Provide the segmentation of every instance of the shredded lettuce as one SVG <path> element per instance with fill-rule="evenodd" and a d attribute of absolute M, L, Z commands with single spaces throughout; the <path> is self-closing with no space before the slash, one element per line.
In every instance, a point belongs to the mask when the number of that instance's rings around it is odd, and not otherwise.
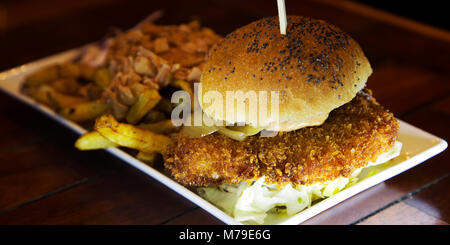
<path fill-rule="evenodd" d="M 334 180 L 310 185 L 299 185 L 295 186 L 288 184 L 279 189 L 274 185 L 269 185 L 265 183 L 265 177 L 261 177 L 252 183 L 242 182 L 238 184 L 228 185 L 223 185 L 216 187 L 201 187 L 198 191 L 201 196 L 221 209 L 228 214 L 232 216 L 238 221 L 248 223 L 264 224 L 269 214 L 274 214 L 283 217 L 295 215 L 304 209 L 310 207 L 314 201 L 329 197 L 358 182 L 361 178 L 360 174 L 362 169 L 358 169 L 352 173 L 351 177 L 339 177 Z M 376 161 L 368 164 L 368 166 L 373 166 L 384 163 L 396 157 L 400 154 L 402 144 L 397 141 L 391 150 L 379 156 Z"/>

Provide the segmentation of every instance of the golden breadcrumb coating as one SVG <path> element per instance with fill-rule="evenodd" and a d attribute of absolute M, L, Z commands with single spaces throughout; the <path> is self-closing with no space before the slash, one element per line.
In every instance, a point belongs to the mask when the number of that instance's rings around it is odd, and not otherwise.
<path fill-rule="evenodd" d="M 394 115 L 379 105 L 373 97 L 370 90 L 363 90 L 352 101 L 332 111 L 328 119 L 320 126 L 303 128 L 295 131 L 280 133 L 274 137 L 251 136 L 240 142 L 217 133 L 200 138 L 189 138 L 179 134 L 174 136 L 174 144 L 170 145 L 163 154 L 166 168 L 177 181 L 187 186 L 207 186 L 228 183 L 236 183 L 261 177 L 265 175 L 267 183 L 275 183 L 281 185 L 286 183 L 301 184 L 310 184 L 332 180 L 340 176 L 347 177 L 356 169 L 366 166 L 370 161 L 374 161 L 381 154 L 390 150 L 396 141 L 399 127 Z"/>

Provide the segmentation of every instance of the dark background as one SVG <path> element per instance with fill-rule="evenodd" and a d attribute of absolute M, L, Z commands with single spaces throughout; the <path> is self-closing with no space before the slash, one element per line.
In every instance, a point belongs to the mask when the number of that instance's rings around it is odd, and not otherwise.
<path fill-rule="evenodd" d="M 177 1 L 131 0 L 127 1 L 119 0 L 69 0 L 65 1 L 57 0 L 0 0 L 0 71 L 5 70 L 37 59 L 91 42 L 102 38 L 109 27 L 116 27 L 127 30 L 155 9 L 165 9 L 167 1 L 173 3 L 173 8 L 177 8 Z M 175 11 L 169 9 L 159 23 L 164 24 L 176 24 L 184 22 L 201 15 L 204 25 L 212 27 L 220 34 L 225 35 L 241 25 L 261 17 L 259 13 L 266 13 L 263 15 L 276 15 L 276 0 L 266 0 L 258 1 L 259 5 L 251 4 L 247 2 L 216 0 L 192 1 L 185 1 L 191 3 L 194 9 L 188 9 L 180 14 L 173 14 Z M 425 1 L 391 1 L 357 0 L 357 2 L 365 4 L 444 29 L 449 29 L 447 7 L 444 1 L 431 0 Z M 303 5 L 302 1 L 292 0 L 286 0 L 287 11 L 289 15 L 289 6 Z M 229 11 L 218 12 L 208 6 L 216 5 Z M 252 9 L 251 13 L 242 10 L 246 8 Z M 221 25 L 225 21 L 228 25 Z M 351 31 L 348 27 L 345 31 Z M 202 2 L 199 6 L 198 2 Z"/>
<path fill-rule="evenodd" d="M 410 1 L 400 0 L 393 0 L 389 1 L 383 0 L 357 0 L 356 2 L 362 3 L 371 6 L 391 12 L 396 14 L 402 16 L 422 22 L 431 25 L 445 29 L 449 30 L 450 27 L 449 22 L 449 14 L 448 1 L 440 0 L 417 1 L 415 0 Z"/>
<path fill-rule="evenodd" d="M 152 11 L 167 8 L 166 1 L 171 2 L 176 9 L 180 1 L 124 0 L 69 0 L 65 1 L 57 0 L 0 0 L 0 71 L 4 70 L 56 53 L 100 39 L 105 35 L 108 27 L 116 27 L 124 29 L 130 28 Z M 158 23 L 165 24 L 179 24 L 200 15 L 204 25 L 212 27 L 220 34 L 225 35 L 241 25 L 262 17 L 261 12 L 265 15 L 276 15 L 276 0 L 266 0 L 258 1 L 259 5 L 245 1 L 229 1 L 217 0 L 187 1 L 193 7 L 184 9 L 181 14 L 169 9 L 164 16 Z M 431 0 L 425 1 L 387 1 L 359 0 L 358 2 L 373 6 L 425 23 L 443 28 L 448 29 L 447 8 L 444 1 Z M 303 5 L 302 1 L 286 0 L 287 10 L 289 14 L 289 6 Z M 251 12 L 244 12 L 245 7 L 251 9 Z M 219 11 L 211 6 L 220 6 Z M 351 32 L 350 27 L 344 30 Z M 227 25 L 221 23 L 226 21 Z M 359 26 L 356 22 L 354 26 Z"/>

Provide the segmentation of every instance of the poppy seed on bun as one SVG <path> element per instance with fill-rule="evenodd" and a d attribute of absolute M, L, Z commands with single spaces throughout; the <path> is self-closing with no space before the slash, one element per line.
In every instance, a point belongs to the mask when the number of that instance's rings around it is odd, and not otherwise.
<path fill-rule="evenodd" d="M 308 126 L 321 125 L 331 111 L 352 100 L 358 92 L 365 87 L 366 82 L 372 71 L 370 64 L 358 43 L 347 34 L 338 28 L 324 21 L 300 16 L 288 16 L 287 35 L 281 35 L 279 30 L 278 17 L 268 17 L 251 23 L 236 30 L 228 35 L 211 49 L 208 60 L 205 66 L 200 80 L 202 85 L 202 95 L 210 91 L 218 91 L 225 99 L 226 91 L 235 91 L 239 90 L 245 93 L 249 91 L 278 91 L 279 99 L 279 116 L 277 121 L 275 115 L 269 115 L 266 121 L 258 122 L 260 126 L 270 129 L 278 122 L 280 126 L 279 131 L 289 131 Z M 218 103 L 206 104 L 201 105 L 204 112 L 215 119 L 224 121 L 228 123 L 247 123 L 250 121 L 231 121 L 226 117 L 227 113 L 236 112 L 236 103 L 234 108 L 225 106 Z M 245 118 L 249 119 L 249 110 L 244 110 L 246 115 L 239 115 Z M 268 108 L 270 108 L 270 99 L 268 99 Z"/>

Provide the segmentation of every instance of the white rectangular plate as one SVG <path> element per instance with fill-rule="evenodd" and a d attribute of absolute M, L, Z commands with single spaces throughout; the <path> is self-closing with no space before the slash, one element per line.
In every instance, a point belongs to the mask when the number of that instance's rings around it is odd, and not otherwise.
<path fill-rule="evenodd" d="M 403 143 L 402 151 L 400 156 L 384 164 L 380 171 L 373 175 L 368 177 L 332 196 L 323 200 L 304 210 L 298 214 L 289 218 L 281 220 L 276 220 L 271 224 L 298 224 L 341 202 L 350 197 L 413 167 L 423 162 L 446 149 L 447 142 L 407 123 L 399 120 L 400 124 L 399 140 Z M 77 55 L 78 51 L 75 49 L 8 70 L 4 72 L 0 73 L 0 88 L 8 94 L 40 111 L 79 134 L 84 134 L 86 130 L 74 123 L 65 119 L 54 112 L 49 108 L 37 103 L 28 97 L 20 93 L 20 88 L 25 76 L 30 73 L 48 65 L 66 61 L 71 59 Z M 121 150 L 116 148 L 109 148 L 107 151 L 167 186 L 227 224 L 241 224 L 207 201 L 170 178 L 133 157 Z"/>

